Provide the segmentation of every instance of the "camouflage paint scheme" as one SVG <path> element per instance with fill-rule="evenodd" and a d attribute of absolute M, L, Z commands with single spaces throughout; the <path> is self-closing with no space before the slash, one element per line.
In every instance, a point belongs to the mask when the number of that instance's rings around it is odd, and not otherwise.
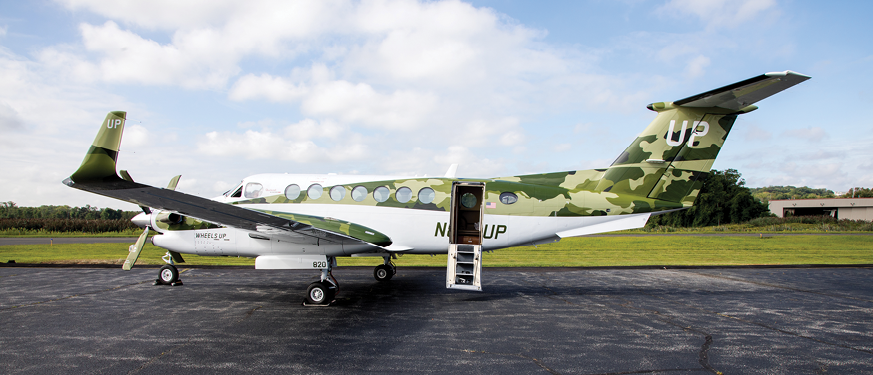
<path fill-rule="evenodd" d="M 331 186 L 323 186 L 323 194 L 317 199 L 311 199 L 304 193 L 307 186 L 299 186 L 303 191 L 296 199 L 287 199 L 284 194 L 275 194 L 253 199 L 244 199 L 231 203 L 248 205 L 265 204 L 326 204 L 363 205 L 449 212 L 451 188 L 453 181 L 484 182 L 486 187 L 486 202 L 499 202 L 499 195 L 504 192 L 514 192 L 520 200 L 512 205 L 497 203 L 497 208 L 487 210 L 488 215 L 553 216 L 595 216 L 658 212 L 691 206 L 704 181 L 736 118 L 737 112 L 718 108 L 712 109 L 683 108 L 667 103 L 658 103 L 658 116 L 609 168 L 601 169 L 572 171 L 482 179 L 432 178 L 418 178 L 365 182 L 344 186 L 346 193 L 341 201 L 335 201 L 329 198 Z M 385 202 L 378 202 L 370 195 L 360 203 L 351 199 L 351 189 L 362 185 L 369 192 L 380 186 L 387 187 L 392 194 Z M 670 123 L 689 123 L 705 120 L 710 124 L 707 133 L 694 138 L 693 144 L 689 144 L 694 133 L 690 129 L 669 131 Z M 433 203 L 421 204 L 416 195 L 419 190 L 426 187 L 433 189 L 436 195 Z M 414 194 L 407 203 L 398 202 L 395 192 L 402 187 L 409 187 Z M 666 141 L 671 138 L 679 146 L 669 146 Z M 659 159 L 662 163 L 646 162 Z M 246 178 L 246 183 L 258 181 Z"/>
<path fill-rule="evenodd" d="M 117 111 L 108 114 L 81 166 L 65 183 L 72 187 L 158 209 L 153 215 L 154 229 L 162 233 L 208 230 L 224 227 L 256 232 L 268 227 L 271 233 L 302 234 L 324 239 L 342 247 L 336 255 L 399 244 L 413 249 L 416 235 L 404 232 L 432 233 L 448 216 L 453 181 L 485 182 L 485 224 L 506 226 L 508 218 L 525 223 L 514 230 L 522 231 L 537 219 L 547 226 L 562 223 L 564 229 L 527 236 L 520 234 L 511 242 L 493 242 L 501 247 L 534 242 L 551 236 L 578 235 L 572 229 L 607 221 L 568 221 L 562 219 L 646 215 L 633 226 L 642 226 L 650 214 L 691 207 L 714 161 L 732 128 L 737 116 L 755 110 L 753 103 L 806 80 L 806 76 L 787 72 L 769 73 L 678 101 L 653 103 L 647 107 L 658 115 L 608 168 L 479 179 L 439 178 L 370 178 L 366 176 L 315 176 L 268 174 L 247 177 L 241 184 L 221 197 L 210 200 L 139 184 L 116 176 L 116 162 L 126 112 Z M 243 193 L 249 183 L 262 184 L 256 198 L 234 197 L 235 192 Z M 426 228 L 389 228 L 379 220 L 391 217 L 395 226 L 405 224 L 403 218 L 408 217 L 408 223 Z M 372 194 L 377 187 L 386 187 L 390 193 L 385 201 L 379 203 Z M 360 201 L 352 200 L 352 190 L 359 186 L 366 188 L 368 194 Z M 320 198 L 310 198 L 306 190 L 315 183 L 322 185 Z M 187 215 L 178 223 L 165 222 L 170 210 Z M 433 189 L 435 199 L 426 203 L 419 199 L 420 190 Z M 403 188 L 411 189 L 411 198 L 405 202 L 398 201 L 396 192 Z M 518 200 L 510 204 L 501 203 L 500 195 L 504 193 L 514 193 Z M 292 184 L 299 185 L 299 196 L 286 197 L 284 190 Z M 332 200 L 330 190 L 338 185 L 343 189 L 342 199 Z M 438 252 L 432 242 L 422 247 L 429 252 Z M 357 241 L 360 247 L 351 246 L 346 240 Z M 620 227 L 605 227 L 599 231 L 615 230 Z M 397 237 L 411 243 L 396 243 Z"/>

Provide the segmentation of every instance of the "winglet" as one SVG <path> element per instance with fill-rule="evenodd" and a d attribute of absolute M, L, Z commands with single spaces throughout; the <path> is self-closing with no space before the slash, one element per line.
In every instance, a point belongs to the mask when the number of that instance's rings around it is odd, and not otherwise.
<path fill-rule="evenodd" d="M 122 111 L 115 111 L 108 113 L 96 137 L 78 170 L 70 176 L 69 180 L 73 183 L 79 183 L 91 181 L 104 181 L 107 179 L 119 179 L 116 173 L 116 162 L 126 117 L 126 112 Z M 66 180 L 66 184 L 71 185 Z"/>

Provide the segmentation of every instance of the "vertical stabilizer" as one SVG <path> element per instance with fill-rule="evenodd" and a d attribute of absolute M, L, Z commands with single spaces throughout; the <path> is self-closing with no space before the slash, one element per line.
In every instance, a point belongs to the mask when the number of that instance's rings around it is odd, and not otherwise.
<path fill-rule="evenodd" d="M 648 108 L 658 113 L 657 117 L 613 163 L 606 171 L 594 190 L 680 203 L 686 206 L 691 206 L 739 114 L 747 113 L 757 109 L 754 103 L 804 81 L 810 77 L 789 71 L 774 73 L 769 73 L 677 101 L 650 104 Z"/>

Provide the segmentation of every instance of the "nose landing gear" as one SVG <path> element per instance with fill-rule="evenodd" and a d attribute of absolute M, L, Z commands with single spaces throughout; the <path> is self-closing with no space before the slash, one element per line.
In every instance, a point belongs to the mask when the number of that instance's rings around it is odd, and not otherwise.
<path fill-rule="evenodd" d="M 162 258 L 167 264 L 160 268 L 159 273 L 159 278 L 155 280 L 154 285 L 169 285 L 173 286 L 184 285 L 179 277 L 179 272 L 175 265 L 176 255 L 181 261 L 181 256 L 177 254 L 172 254 L 169 250 Z"/>

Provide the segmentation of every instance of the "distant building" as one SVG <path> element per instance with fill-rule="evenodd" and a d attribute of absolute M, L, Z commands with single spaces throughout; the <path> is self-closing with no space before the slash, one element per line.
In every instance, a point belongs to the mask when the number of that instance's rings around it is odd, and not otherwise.
<path fill-rule="evenodd" d="M 778 217 L 799 216 L 822 216 L 826 215 L 839 219 L 862 220 L 873 221 L 873 198 L 829 198 L 827 199 L 805 199 L 773 200 L 769 201 L 769 210 Z"/>

